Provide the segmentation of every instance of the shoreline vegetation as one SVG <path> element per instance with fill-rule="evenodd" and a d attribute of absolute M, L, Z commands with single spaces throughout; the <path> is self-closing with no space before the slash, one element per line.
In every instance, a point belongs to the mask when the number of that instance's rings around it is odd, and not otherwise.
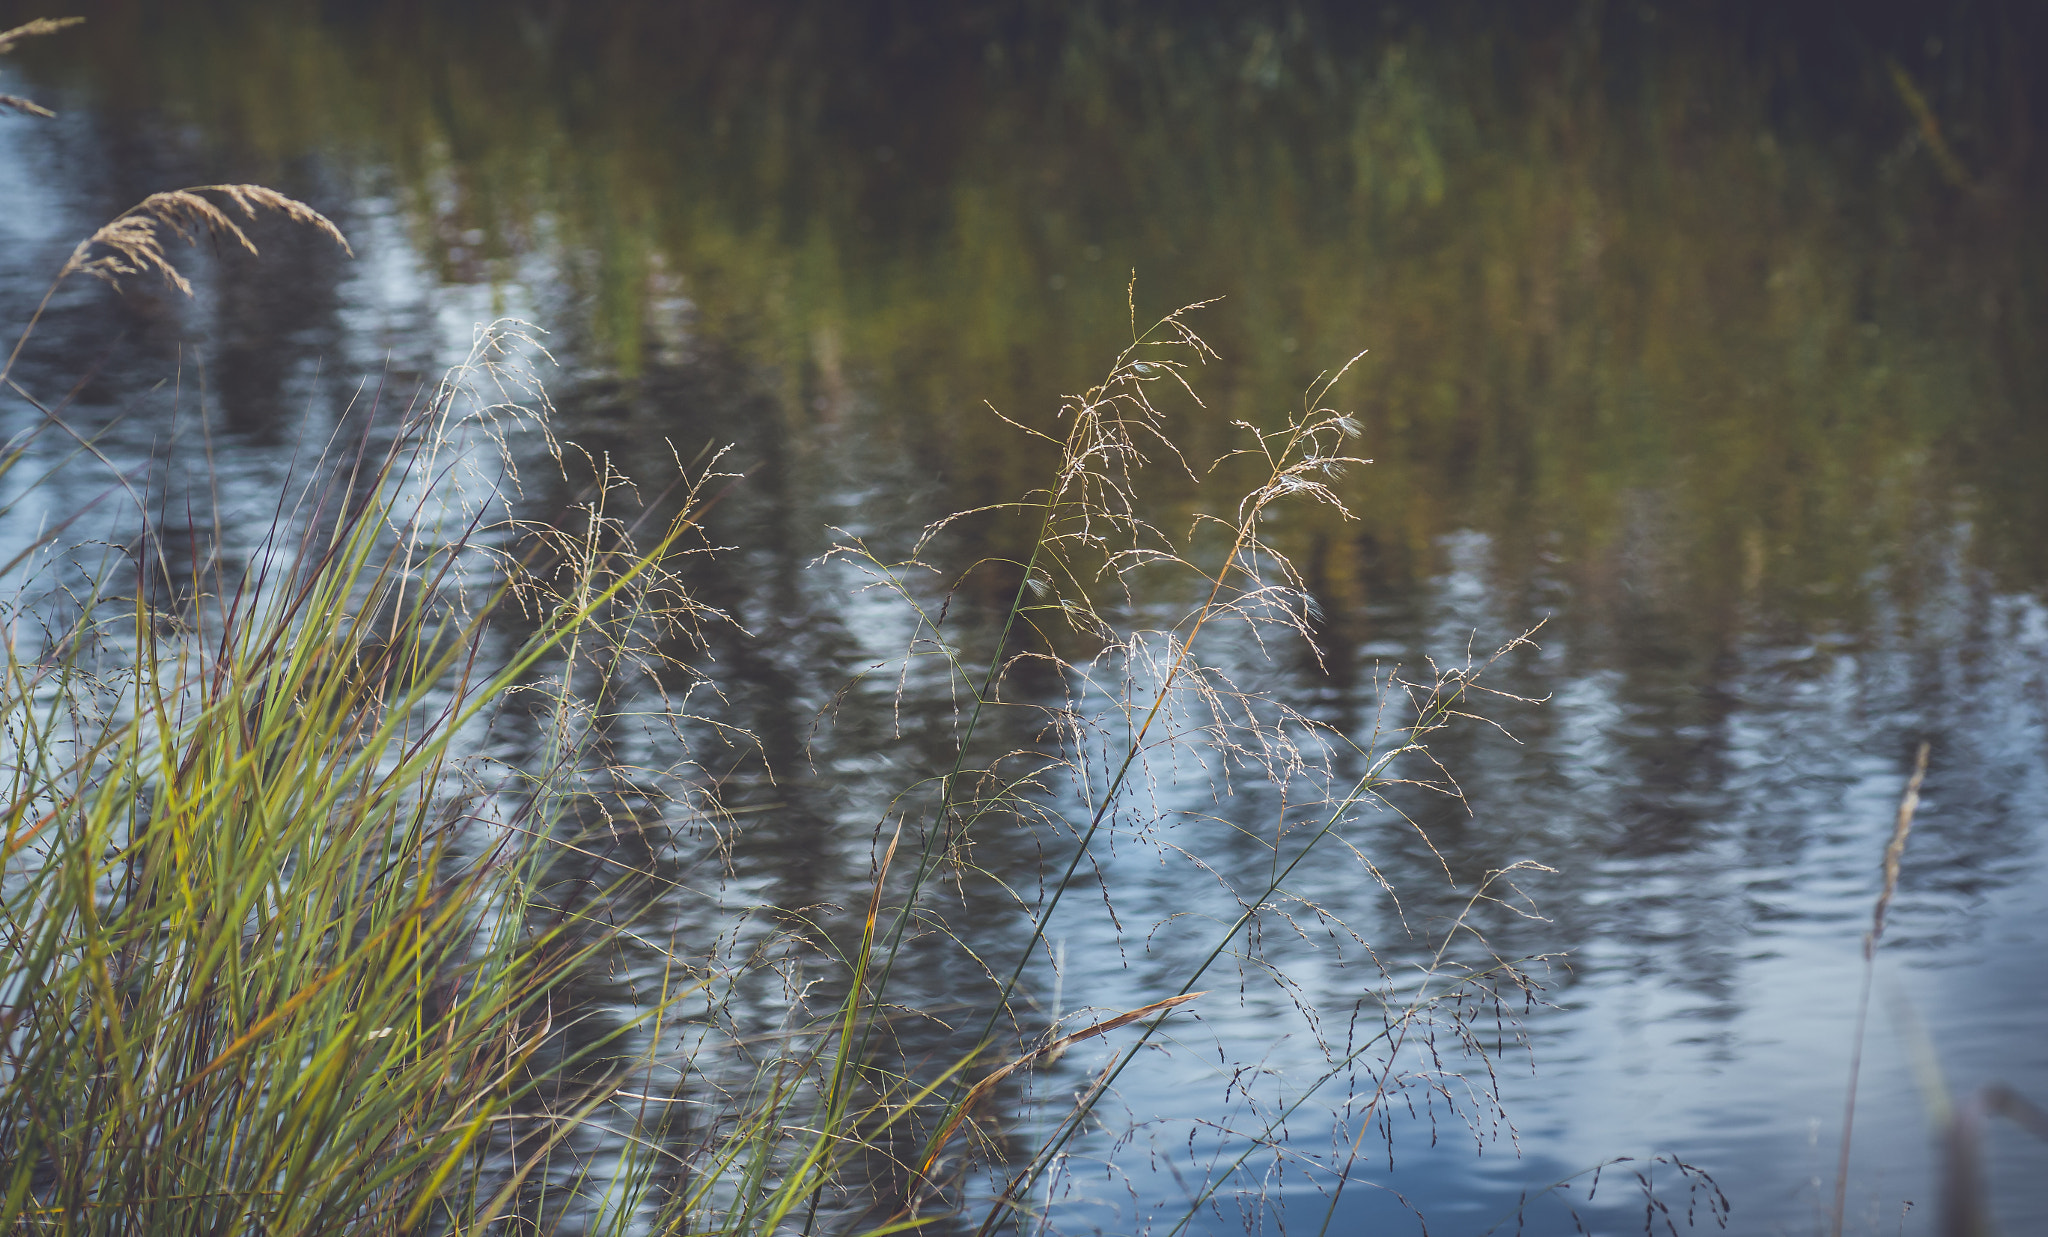
<path fill-rule="evenodd" d="M 519 434 L 567 469 L 578 453 L 548 435 L 534 339 L 508 323 L 482 331 L 472 361 L 397 418 L 372 407 L 303 467 L 248 561 L 207 560 L 161 531 L 114 543 L 57 524 L 14 560 L 1 714 L 8 735 L 0 1063 L 0 1230 L 73 1233 L 498 1231 L 1019 1231 L 1049 1221 L 1038 1201 L 1119 1077 L 1210 984 L 1257 973 L 1261 933 L 1328 915 L 1288 893 L 1289 876 L 1313 856 L 1382 880 L 1349 836 L 1397 781 L 1456 788 L 1427 763 L 1426 741 L 1488 695 L 1476 664 L 1388 684 L 1413 710 L 1366 749 L 1232 679 L 1200 651 L 1225 627 L 1260 641 L 1313 641 L 1299 577 L 1265 534 L 1276 506 L 1328 504 L 1359 425 L 1325 403 L 1339 370 L 1276 429 L 1239 426 L 1259 486 L 1178 536 L 1145 523 L 1137 491 L 1147 466 L 1187 471 L 1154 398 L 1197 399 L 1188 374 L 1211 355 L 1181 310 L 1140 331 L 1132 304 L 1133 343 L 1054 422 L 1057 472 L 1018 501 L 941 520 L 901 559 L 848 535 L 831 554 L 912 617 L 898 674 L 934 673 L 958 683 L 952 762 L 911 781 L 877 825 L 867 906 L 740 909 L 720 941 L 662 945 L 619 925 L 622 904 L 668 893 L 654 863 L 620 859 L 622 839 L 653 859 L 670 816 L 739 831 L 681 765 L 655 770 L 610 750 L 619 714 L 646 702 L 683 749 L 701 671 L 676 654 L 720 616 L 688 595 L 674 562 L 707 552 L 698 519 L 730 483 L 713 457 L 645 499 L 594 457 L 578 521 L 543 526 L 508 515 Z M 1286 793 L 1263 841 L 1269 871 L 1230 898 L 1202 961 L 1128 1009 L 1050 1010 L 1033 994 L 1060 901 L 1090 879 L 1111 836 L 1162 846 L 1158 761 L 1214 757 L 1210 777 L 1261 775 Z M 1192 1199 L 1175 1232 L 1269 1178 L 1238 1171 L 1328 1086 L 1357 1137 L 1343 1157 L 1293 1170 L 1323 1180 L 1331 1215 L 1386 1107 L 1421 1089 L 1452 1114 L 1492 1109 L 1489 1055 L 1535 987 L 1523 960 L 1494 957 L 1461 914 L 1411 975 L 1385 972 L 1350 1018 L 1358 1033 Z M 944 1056 L 905 1051 L 897 968 L 950 933 L 945 886 L 986 877 L 974 853 L 1006 832 L 1038 837 L 1048 879 L 1011 900 L 1031 929 L 1013 959 L 986 958 L 985 1017 Z M 347 244 L 327 218 L 270 189 L 222 185 L 153 195 L 82 242 L 55 280 L 161 278 L 190 293 L 163 244 L 212 237 L 255 251 L 242 222 L 272 212 Z M 1027 547 L 968 567 L 1013 581 L 1005 625 L 977 657 L 945 622 L 964 575 L 939 580 L 917 553 L 953 523 L 1003 510 L 1037 524 Z M 621 1022 L 582 1035 L 567 978 L 652 944 L 660 983 Z M 1110 1059 L 1076 1099 L 1020 1098 L 1032 1070 L 1100 1038 Z M 1195 600 L 1164 628 L 1133 627 L 1132 581 L 1179 573 Z M 766 977 L 788 986 L 784 1019 L 764 1036 L 726 1018 L 731 994 Z M 987 1124 L 998 1098 L 1049 1108 L 1016 1147 Z M 985 740 L 993 714 L 1022 713 L 1036 741 L 1009 750 Z M 113 475 L 99 518 L 167 480 Z M 69 468 L 96 462 L 55 401 L 40 431 L 76 440 Z M 1515 900 L 1510 870 L 1463 894 L 1469 907 Z M 708 1116 L 673 1120 L 691 1085 L 714 1095 Z M 5 475 L 16 512 L 41 479 Z M 492 738 L 516 728 L 531 740 L 519 759 Z M 1064 703 L 1009 686 L 1030 683 L 1064 683 Z M 743 923 L 766 912 L 780 920 L 750 942 Z M 33 345 L 32 317 L 8 364 Z"/>
<path fill-rule="evenodd" d="M 580 1231 L 897 1232 L 949 1221 L 986 1234 L 1040 1222 L 1029 1201 L 1120 1074 L 1265 918 L 1285 915 L 1294 868 L 1334 850 L 1425 743 L 1487 693 L 1474 666 L 1399 685 L 1414 706 L 1346 785 L 1321 764 L 1335 733 L 1235 685 L 1197 652 L 1212 626 L 1308 641 L 1298 577 L 1263 536 L 1270 509 L 1285 502 L 1328 502 L 1357 425 L 1321 402 L 1336 374 L 1278 431 L 1243 429 L 1266 483 L 1180 540 L 1144 523 L 1135 492 L 1149 453 L 1186 467 L 1160 431 L 1155 388 L 1194 397 L 1185 372 L 1207 353 L 1180 311 L 1137 335 L 1103 382 L 1064 407 L 1057 477 L 1019 502 L 1040 528 L 1019 557 L 1008 625 L 981 666 L 954 644 L 926 566 L 846 540 L 834 552 L 916 617 L 902 669 L 933 660 L 964 685 L 953 765 L 906 788 L 877 857 L 869 905 L 798 912 L 827 1002 L 799 998 L 772 1040 L 675 1058 L 606 1058 L 641 1030 L 655 1046 L 673 1024 L 715 1025 L 720 995 L 790 958 L 667 953 L 658 993 L 624 1023 L 570 1050 L 563 979 L 618 949 L 613 904 L 644 895 L 650 872 L 616 860 L 565 882 L 562 857 L 649 822 L 615 814 L 626 769 L 601 760 L 604 701 L 630 676 L 690 671 L 661 650 L 716 615 L 681 591 L 671 560 L 703 551 L 697 517 L 717 498 L 715 466 L 646 503 L 600 474 L 580 527 L 540 528 L 504 518 L 504 475 L 463 486 L 464 450 L 503 450 L 516 421 L 545 441 L 545 396 L 524 368 L 537 346 L 509 323 L 482 331 L 476 355 L 415 410 L 328 447 L 276 509 L 273 538 L 251 564 L 177 563 L 160 537 L 86 552 L 59 525 L 17 560 L 1 713 L 12 745 L 6 813 L 4 1080 L 0 1080 L 1 1230 L 83 1232 L 483 1232 L 510 1215 Z M 1133 1009 L 1029 1026 L 1026 973 L 1044 952 L 1047 926 L 1164 752 L 1193 740 L 1284 785 L 1321 787 L 1301 819 L 1273 821 L 1272 871 L 1178 988 Z M 1068 855 L 1040 896 L 1015 906 L 1034 926 L 1015 960 L 986 959 L 997 985 L 983 1026 L 952 1062 L 900 1060 L 891 974 L 914 939 L 942 929 L 942 885 L 969 877 L 984 832 L 1037 826 Z M 1534 990 L 1523 960 L 1497 958 L 1460 922 L 1416 978 L 1383 977 L 1381 1024 L 1320 1081 L 1371 1082 L 1371 1099 L 1347 1115 L 1362 1133 L 1409 1087 L 1443 1088 L 1410 1055 L 1471 1057 L 1481 1104 L 1493 1023 Z M 162 277 L 187 292 L 162 239 L 249 241 L 233 215 L 275 211 L 346 242 L 317 212 L 265 189 L 231 184 L 155 195 L 83 242 L 57 279 Z M 1112 1061 L 1027 1155 L 995 1155 L 980 1115 L 1000 1085 L 1097 1037 L 1116 1037 Z M 1198 602 L 1168 630 L 1120 628 L 1111 602 L 1138 572 L 1196 578 Z M 716 1079 L 724 1109 L 679 1151 L 642 1088 L 657 1075 Z M 1019 662 L 1048 660 L 1078 684 L 1122 679 L 1108 717 L 1005 691 Z M 1039 717 L 1047 741 L 986 764 L 976 729 L 997 709 Z M 477 742 L 512 711 L 545 734 L 540 761 L 513 766 Z M 1053 784 L 1063 774 L 1090 788 L 1085 820 L 1057 814 Z M 1226 1169 L 1200 1193 L 1175 1231 L 1245 1184 Z M 608 1172 L 581 1145 L 596 1131 L 618 1138 Z M 1512 897 L 1510 871 L 1469 893 L 1472 904 Z M 1316 1092 L 1313 1085 L 1278 1110 L 1274 1132 Z M 1358 1156 L 1356 1144 L 1329 1191 L 1333 1209 Z M 1116 721 L 1129 733 L 1100 750 L 1094 729 Z M 114 506 L 151 479 L 116 478 Z M 1078 663 L 1055 651 L 1078 641 L 1097 650 Z M 642 549 L 631 534 L 651 517 L 660 532 Z"/>

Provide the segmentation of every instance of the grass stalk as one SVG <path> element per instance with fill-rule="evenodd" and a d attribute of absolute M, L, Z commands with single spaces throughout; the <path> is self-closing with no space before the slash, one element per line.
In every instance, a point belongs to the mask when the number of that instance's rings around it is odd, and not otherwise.
<path fill-rule="evenodd" d="M 1917 748 L 1914 764 L 1896 814 L 1894 828 L 1883 855 L 1881 889 L 1873 910 L 1872 926 L 1862 938 L 1862 977 L 1853 1036 L 1834 1195 L 1830 1216 L 1830 1237 L 1841 1237 L 1844 1225 L 1854 1120 L 1870 1002 L 1874 980 L 1875 954 L 1883 933 L 1888 909 L 1896 891 L 1903 854 L 1917 808 L 1930 757 L 1931 745 L 1924 741 Z"/>
<path fill-rule="evenodd" d="M 603 1096 L 557 1116 L 538 1158 L 492 1170 L 498 1136 L 548 1080 L 534 1054 L 560 1034 L 547 1002 L 599 945 L 573 939 L 580 913 L 539 899 L 557 852 L 549 835 L 576 776 L 574 738 L 556 742 L 521 778 L 505 780 L 460 752 L 543 665 L 587 661 L 600 641 L 616 656 L 624 630 L 673 620 L 666 563 L 696 527 L 701 492 L 642 550 L 595 513 L 581 542 L 537 536 L 528 554 L 509 554 L 483 503 L 449 508 L 440 495 L 457 462 L 464 383 L 499 368 L 519 344 L 493 331 L 468 370 L 390 427 L 387 446 L 373 449 L 374 415 L 355 444 L 323 455 L 242 568 L 195 569 L 196 590 L 174 611 L 152 602 L 152 573 L 170 569 L 153 530 L 132 556 L 62 557 L 68 521 L 6 566 L 13 588 L 0 664 L 0 958 L 0 1232 L 324 1234 L 410 1231 L 434 1214 L 453 1232 L 489 1224 L 541 1157 L 584 1123 Z M 322 215 L 266 189 L 218 186 L 153 196 L 80 244 L 54 282 L 156 273 L 189 292 L 160 241 L 211 231 L 254 250 L 233 215 L 273 211 L 340 238 Z M 485 651 L 502 613 L 516 604 L 541 620 L 507 655 Z M 94 444 L 41 402 L 46 419 L 103 462 Z M 565 667 L 552 708 L 566 718 L 573 684 Z M 9 355 L 10 372 L 36 325 L 32 318 Z M 0 459 L 2 472 L 26 457 L 17 442 Z"/>

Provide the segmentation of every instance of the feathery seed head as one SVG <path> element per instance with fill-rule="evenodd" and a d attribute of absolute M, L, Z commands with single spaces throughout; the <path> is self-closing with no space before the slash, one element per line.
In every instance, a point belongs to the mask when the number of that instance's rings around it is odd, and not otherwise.
<path fill-rule="evenodd" d="M 220 194 L 252 221 L 264 210 L 281 214 L 293 222 L 309 225 L 331 238 L 353 257 L 353 251 L 341 232 L 327 217 L 300 201 L 259 185 L 234 184 L 196 187 L 153 194 L 96 231 L 77 246 L 59 274 L 59 280 L 80 272 L 117 286 L 121 277 L 156 272 L 189 297 L 193 286 L 173 265 L 164 250 L 164 233 L 191 244 L 208 235 L 233 241 L 253 256 L 259 251 L 239 222 L 203 194 Z"/>
<path fill-rule="evenodd" d="M 0 33 L 0 55 L 8 54 L 21 39 L 51 34 L 84 21 L 83 17 L 69 17 L 60 19 L 38 18 Z M 9 109 L 44 118 L 53 117 L 55 113 L 31 100 L 14 95 L 0 94 L 0 109 Z"/>

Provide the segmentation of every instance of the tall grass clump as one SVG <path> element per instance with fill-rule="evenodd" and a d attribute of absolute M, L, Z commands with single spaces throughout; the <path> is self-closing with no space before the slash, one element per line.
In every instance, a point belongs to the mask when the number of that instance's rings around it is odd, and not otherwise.
<path fill-rule="evenodd" d="M 518 1204 L 525 1173 L 575 1126 L 580 1095 L 536 1091 L 564 1062 L 535 1056 L 560 1035 L 551 996 L 591 949 L 586 907 L 551 890 L 552 837 L 573 794 L 583 755 L 567 690 L 576 662 L 626 656 L 640 632 L 679 618 L 666 562 L 692 527 L 693 495 L 640 551 L 593 494 L 581 526 L 529 529 L 510 520 L 504 471 L 476 466 L 502 439 L 491 425 L 516 414 L 522 335 L 487 330 L 471 362 L 401 418 L 364 413 L 275 500 L 267 532 L 241 554 L 208 554 L 219 528 L 165 529 L 143 497 L 159 479 L 116 472 L 96 509 L 73 513 L 6 564 L 0 710 L 0 1232 L 177 1234 L 477 1231 Z M 56 278 L 157 274 L 188 291 L 161 242 L 210 232 L 253 249 L 238 220 L 271 211 L 341 237 L 310 207 L 256 186 L 218 186 L 153 196 L 82 242 Z M 60 468 L 97 467 L 98 445 L 10 376 L 37 322 L 29 322 L 0 377 L 45 418 L 0 455 L 1 519 L 20 520 L 45 477 L 26 476 L 43 435 L 72 440 Z M 515 768 L 491 757 L 490 725 L 511 699 L 542 736 Z"/>
<path fill-rule="evenodd" d="M 704 551 L 705 473 L 658 493 L 547 436 L 547 398 L 518 368 L 536 347 L 518 332 L 486 332 L 468 366 L 389 426 L 367 412 L 298 474 L 248 553 L 206 554 L 217 528 L 170 536 L 147 496 L 156 479 L 114 471 L 99 509 L 45 532 L 11 564 L 0 707 L 5 869 L 0 894 L 0 1230 L 75 1233 L 577 1232 L 734 1234 L 1038 1231 L 1057 1224 L 1080 1163 L 1139 1145 L 1113 1112 L 1119 1087 L 1157 1060 L 1208 1061 L 1201 1011 L 1256 1000 L 1305 1047 L 1288 1060 L 1204 1064 L 1235 1109 L 1188 1136 L 1178 1200 L 1140 1225 L 1163 1233 L 1241 1223 L 1331 1224 L 1401 1114 L 1465 1121 L 1482 1142 L 1507 1128 L 1492 1070 L 1535 986 L 1525 960 L 1495 954 L 1485 924 L 1527 911 L 1508 871 L 1461 876 L 1389 795 L 1398 786 L 1456 795 L 1428 744 L 1484 701 L 1483 661 L 1381 676 L 1382 712 L 1362 730 L 1310 717 L 1271 676 L 1275 660 L 1318 657 L 1309 590 L 1270 532 L 1298 504 L 1330 505 L 1361 428 L 1330 401 L 1341 369 L 1269 421 L 1237 421 L 1238 448 L 1204 468 L 1170 440 L 1174 416 L 1208 416 L 1190 379 L 1211 354 L 1183 309 L 1140 331 L 1133 303 L 1130 344 L 1050 421 L 1010 420 L 1049 465 L 1037 490 L 937 521 L 909 546 L 844 534 L 817 566 L 903 615 L 908 638 L 838 698 L 941 701 L 930 744 L 855 836 L 826 841 L 866 858 L 863 888 L 843 905 L 776 906 L 731 877 L 746 815 L 721 816 L 683 738 L 707 730 L 747 748 L 744 728 L 687 702 L 708 671 L 694 625 L 725 620 L 690 594 L 679 556 Z M 99 444 L 12 376 L 63 281 L 157 276 L 190 293 L 164 245 L 206 237 L 254 251 L 245 222 L 272 213 L 342 238 L 318 212 L 266 189 L 229 184 L 153 195 L 77 246 L 0 372 L 77 451 L 61 468 L 108 464 Z M 588 475 L 582 495 L 543 519 L 520 507 L 512 431 Z M 1069 937 L 1124 958 L 1130 981 L 1113 994 L 1063 990 Z M 1381 892 L 1375 923 L 1348 923 L 1315 892 L 1332 870 Z M 1396 898 L 1382 856 L 1406 847 L 1446 880 L 1412 904 Z M 1170 872 L 1186 895 L 1147 904 L 1120 877 L 1133 855 Z M 33 491 L 31 437 L 0 456 L 12 502 Z M 1147 492 L 1160 469 L 1206 496 L 1179 508 Z M 1294 971 L 1307 950 L 1336 981 L 1313 988 Z M 593 975 L 626 975 L 624 996 L 589 996 Z"/>

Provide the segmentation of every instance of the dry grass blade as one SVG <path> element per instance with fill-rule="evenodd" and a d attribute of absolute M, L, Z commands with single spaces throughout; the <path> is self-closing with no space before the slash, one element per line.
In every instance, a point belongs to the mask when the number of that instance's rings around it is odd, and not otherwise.
<path fill-rule="evenodd" d="M 1914 770 L 1903 793 L 1896 817 L 1894 831 L 1884 853 L 1882 890 L 1874 909 L 1872 930 L 1865 937 L 1864 950 L 1866 960 L 1871 957 L 1884 930 L 1887 913 L 1897 886 L 1903 853 L 1919 802 L 1921 790 L 1928 767 L 1930 745 L 1924 742 L 1918 748 Z"/>
<path fill-rule="evenodd" d="M 1897 886 L 1903 852 L 1916 813 L 1930 757 L 1930 745 L 1922 741 L 1917 750 L 1914 768 L 1902 795 L 1891 837 L 1884 852 L 1882 887 L 1873 912 L 1872 927 L 1863 940 L 1864 973 L 1851 1058 L 1834 1201 L 1831 1216 L 1830 1237 L 1842 1236 L 1846 1212 L 1846 1195 L 1860 1067 L 1872 986 L 1875 951 L 1884 930 L 1887 913 Z"/>
<path fill-rule="evenodd" d="M 73 16 L 62 18 L 37 18 L 15 27 L 0 32 L 0 56 L 13 51 L 16 44 L 25 39 L 53 34 L 69 27 L 83 23 L 86 18 Z"/>
<path fill-rule="evenodd" d="M 0 33 L 0 56 L 11 52 L 19 41 L 28 38 L 52 34 L 85 21 L 81 16 L 57 19 L 38 18 Z M 0 94 L 0 109 L 9 109 L 43 118 L 53 118 L 56 113 L 28 99 L 10 94 Z"/>
<path fill-rule="evenodd" d="M 14 95 L 0 94 L 0 108 L 7 108 L 43 118 L 51 118 L 56 115 L 53 111 L 27 99 Z"/>
<path fill-rule="evenodd" d="M 902 944 L 939 917 L 927 892 L 947 865 L 971 866 L 970 847 L 1000 821 L 1049 828 L 1061 854 L 1046 859 L 1035 894 L 1018 898 L 1020 947 L 1005 940 L 1002 965 L 977 952 L 972 962 L 994 985 L 971 1043 L 989 1048 L 1006 1018 L 1025 1031 L 1016 998 L 1057 914 L 1080 915 L 1066 900 L 1118 845 L 1153 847 L 1223 883 L 1231 900 L 1215 938 L 1193 943 L 1168 999 L 1066 1037 L 1049 1028 L 1011 1050 L 1012 1061 L 970 1086 L 961 1078 L 911 1159 L 883 1156 L 906 1183 L 890 1224 L 911 1224 L 934 1195 L 950 1190 L 949 1205 L 989 1206 L 978 1232 L 1008 1231 L 1041 1182 L 1049 1182 L 1118 1076 L 1157 1037 L 1153 1021 L 1051 1120 L 1034 1150 L 981 1162 L 971 1153 L 944 1184 L 933 1177 L 973 1108 L 1009 1077 L 1051 1067 L 1064 1047 L 1154 1014 L 1166 1016 L 1220 964 L 1264 965 L 1263 926 L 1298 933 L 1288 882 L 1312 852 L 1348 845 L 1372 881 L 1386 882 L 1347 834 L 1364 829 L 1391 777 L 1387 762 L 1407 753 L 1424 762 L 1427 736 L 1469 713 L 1476 667 L 1437 674 L 1429 685 L 1389 679 L 1388 691 L 1415 693 L 1416 721 L 1357 744 L 1349 733 L 1323 728 L 1207 644 L 1238 639 L 1247 665 L 1272 656 L 1276 636 L 1318 655 L 1309 586 L 1269 535 L 1278 508 L 1302 498 L 1348 516 L 1327 479 L 1362 460 L 1347 453 L 1362 427 L 1327 401 L 1341 369 L 1309 387 L 1299 406 L 1263 423 L 1236 421 L 1246 446 L 1226 456 L 1230 476 L 1252 483 L 1230 501 L 1206 504 L 1181 534 L 1150 523 L 1143 474 L 1152 456 L 1200 484 L 1222 468 L 1194 469 L 1167 435 L 1170 417 L 1154 398 L 1175 390 L 1202 409 L 1183 372 L 1213 355 L 1183 320 L 1191 305 L 1138 333 L 1101 383 L 1063 401 L 1052 432 L 1009 423 L 1060 453 L 1049 480 L 1014 502 L 980 506 L 931 523 L 907 559 L 889 562 L 851 536 L 827 556 L 852 561 L 875 588 L 895 594 L 917 615 L 918 633 L 899 663 L 899 702 L 913 662 L 933 656 L 961 702 L 932 783 L 938 788 L 916 867 L 888 932 L 875 935 L 877 992 L 886 986 Z M 1215 874 L 1192 831 L 1168 832 L 1209 812 L 1178 799 L 1171 770 L 1187 767 L 1221 796 L 1240 765 L 1258 772 L 1288 800 L 1272 821 L 1271 862 L 1241 883 Z M 1439 1024 L 1463 1051 L 1484 1060 L 1487 1046 L 1464 1029 L 1465 1004 L 1493 1002 L 1498 988 L 1529 989 L 1521 974 L 1498 957 L 1468 968 L 1438 951 L 1424 969 L 1461 977 L 1389 1025 L 1415 1026 L 1429 1053 Z M 1028 516 L 1037 533 L 1012 551 L 953 569 L 922 557 L 954 521 L 1001 509 Z M 991 616 L 986 668 L 961 656 L 966 644 L 942 632 L 951 598 L 971 572 L 1000 562 L 1011 603 Z M 1000 710 L 1034 718 L 1049 765 L 1023 773 L 999 772 L 973 749 L 982 724 Z M 1027 657 L 1055 667 L 1074 687 L 1051 699 L 1001 690 L 1007 670 Z M 1383 1097 L 1416 1085 L 1457 1102 L 1431 1077 L 1385 1064 L 1371 1082 Z M 1316 1039 L 1334 1081 L 1374 1065 Z M 923 596 L 911 582 L 927 570 L 953 578 L 944 599 Z M 1201 1184 L 1203 1198 L 1229 1186 L 1241 1160 Z M 1313 998 L 1288 995 L 1309 1025 L 1319 1026 Z M 1357 778 L 1333 763 L 1353 750 L 1366 758 Z M 1115 907 L 1104 907 L 1109 933 L 1125 932 Z M 864 936 L 853 985 L 864 982 L 868 940 Z M 1396 1035 L 1385 1046 L 1395 1056 L 1413 1047 Z M 1276 1147 L 1274 1137 L 1252 1137 L 1246 1147 Z M 1048 780 L 1069 775 L 1071 791 Z"/>
<path fill-rule="evenodd" d="M 1157 1001 L 1056 1039 L 995 1070 L 975 1084 L 955 1105 L 947 1120 L 932 1141 L 931 1148 L 919 1174 L 929 1182 L 930 1174 L 943 1150 L 973 1107 L 1009 1075 L 1041 1059 L 1054 1058 L 1075 1044 L 1106 1034 L 1156 1013 L 1161 1013 L 1204 996 L 1207 992 L 1191 992 Z"/>
<path fill-rule="evenodd" d="M 80 242 L 59 274 L 58 281 L 80 272 L 118 286 L 120 277 L 156 272 L 187 296 L 193 292 L 190 282 L 174 267 L 164 249 L 165 234 L 195 245 L 202 236 L 230 240 L 252 255 L 260 252 L 239 222 L 203 194 L 219 194 L 251 221 L 267 210 L 323 232 L 352 256 L 354 252 L 341 232 L 327 217 L 304 203 L 262 186 L 233 184 L 195 187 L 152 194 Z"/>

